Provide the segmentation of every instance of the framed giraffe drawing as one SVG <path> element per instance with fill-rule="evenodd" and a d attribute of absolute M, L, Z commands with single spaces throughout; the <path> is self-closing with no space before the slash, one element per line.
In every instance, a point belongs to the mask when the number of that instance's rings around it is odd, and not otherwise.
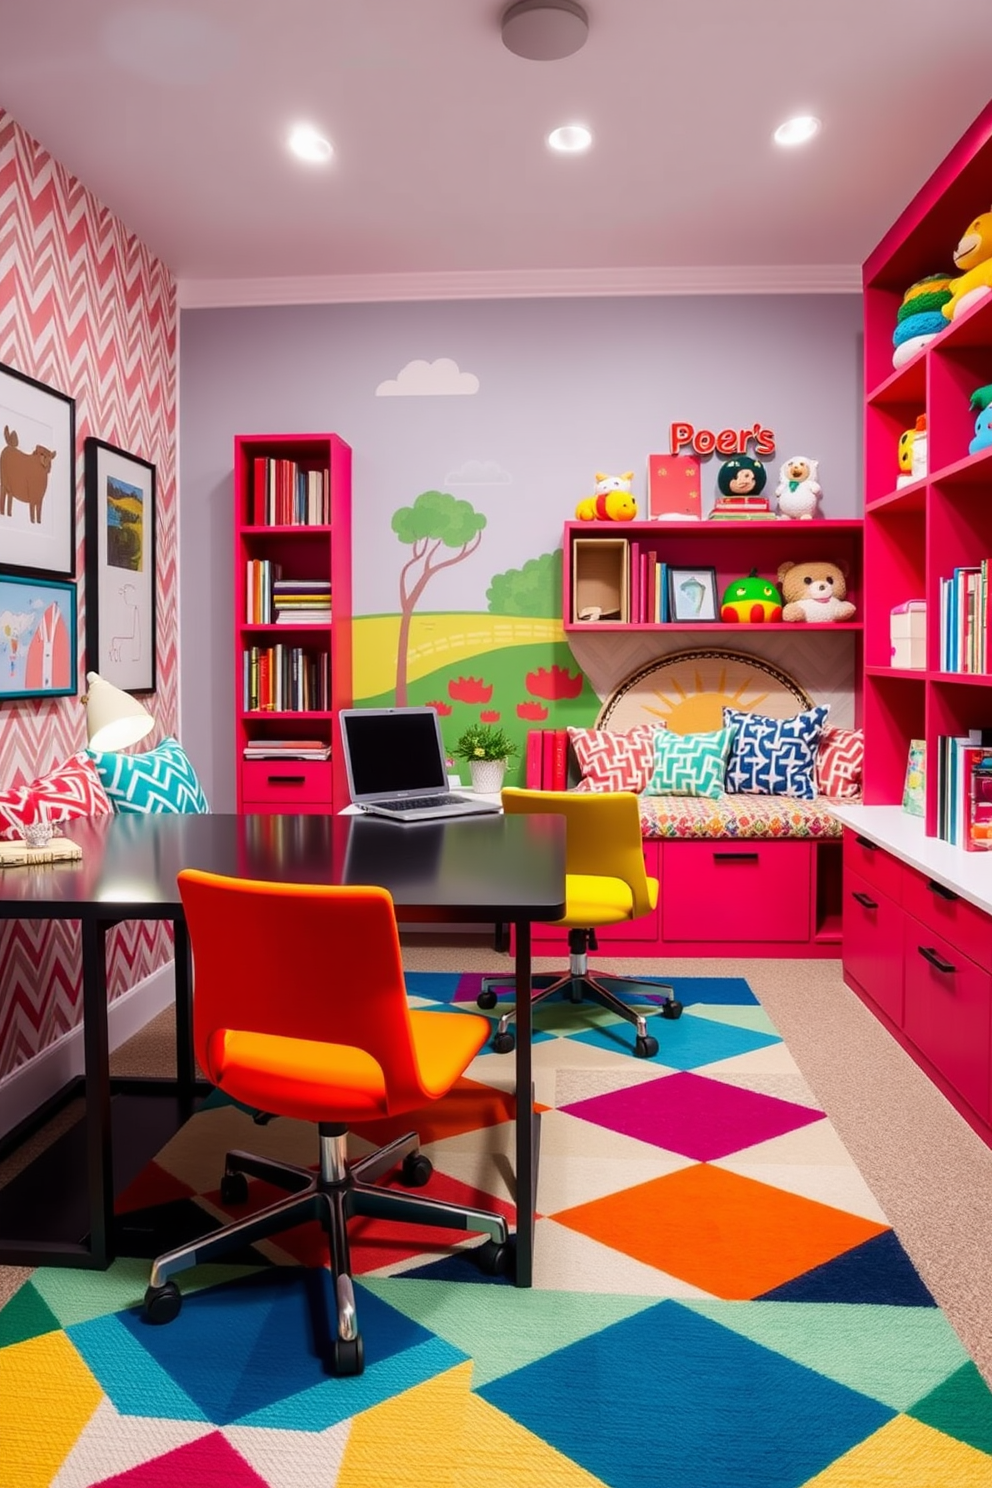
<path fill-rule="evenodd" d="M 133 693 L 154 692 L 156 685 L 156 658 L 155 465 L 92 436 L 85 441 L 86 545 L 85 578 L 87 670 L 94 670 L 115 686 Z"/>
<path fill-rule="evenodd" d="M 75 582 L 0 573 L 0 702 L 21 698 L 70 696 L 78 694 L 76 599 Z"/>

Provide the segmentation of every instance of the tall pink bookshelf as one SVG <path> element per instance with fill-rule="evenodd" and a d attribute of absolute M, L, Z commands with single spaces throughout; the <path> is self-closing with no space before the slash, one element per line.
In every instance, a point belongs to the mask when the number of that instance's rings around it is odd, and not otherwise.
<path fill-rule="evenodd" d="M 337 718 L 338 710 L 351 703 L 351 448 L 335 434 L 236 435 L 234 445 L 235 721 L 237 800 L 239 812 L 282 814 L 332 812 L 348 799 Z M 329 749 L 329 758 L 293 758 L 293 743 Z M 271 748 L 271 757 L 245 758 L 246 749 L 263 756 Z M 277 740 L 288 746 L 285 755 L 275 754 Z"/>
<path fill-rule="evenodd" d="M 865 804 L 898 804 L 902 798 L 910 740 L 925 740 L 927 763 L 925 833 L 936 835 L 938 806 L 935 762 L 938 738 L 992 725 L 992 675 L 947 669 L 941 665 L 939 614 L 942 581 L 959 568 L 992 556 L 992 448 L 969 455 L 976 414 L 968 408 L 972 392 L 992 381 L 992 293 L 974 304 L 895 370 L 893 366 L 893 332 L 905 291 L 924 277 L 941 273 L 954 277 L 953 251 L 969 223 L 992 205 L 992 105 L 988 106 L 929 179 L 864 264 L 865 452 Z M 890 613 L 895 606 L 922 598 L 927 604 L 925 667 L 910 670 L 891 666 Z M 927 419 L 927 473 L 899 487 L 898 440 L 922 415 Z"/>

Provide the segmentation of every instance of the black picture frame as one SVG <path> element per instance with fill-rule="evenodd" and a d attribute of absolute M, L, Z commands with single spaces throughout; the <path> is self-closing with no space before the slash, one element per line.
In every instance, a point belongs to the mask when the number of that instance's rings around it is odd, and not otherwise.
<path fill-rule="evenodd" d="M 5 572 L 74 579 L 76 574 L 76 490 L 75 399 L 7 365 L 0 364 L 0 558 Z"/>
<path fill-rule="evenodd" d="M 86 582 L 86 667 L 130 694 L 156 691 L 156 467 L 147 460 L 91 435 L 85 442 Z"/>
<path fill-rule="evenodd" d="M 717 589 L 716 568 L 695 566 L 683 568 L 669 568 L 669 616 L 671 621 L 686 624 L 720 622 L 720 613 Z"/>
<path fill-rule="evenodd" d="M 52 698 L 78 695 L 77 590 L 75 582 L 38 575 L 27 575 L 2 572 L 0 579 L 0 703 L 27 698 Z"/>

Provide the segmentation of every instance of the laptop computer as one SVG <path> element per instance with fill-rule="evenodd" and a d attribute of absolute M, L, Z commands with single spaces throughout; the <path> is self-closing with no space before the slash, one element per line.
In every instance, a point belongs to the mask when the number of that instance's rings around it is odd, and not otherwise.
<path fill-rule="evenodd" d="M 345 763 L 352 802 L 365 812 L 400 822 L 419 822 L 499 812 L 499 804 L 467 795 L 455 794 L 449 791 L 444 747 L 437 710 L 427 706 L 376 709 L 341 709 L 339 714 Z"/>

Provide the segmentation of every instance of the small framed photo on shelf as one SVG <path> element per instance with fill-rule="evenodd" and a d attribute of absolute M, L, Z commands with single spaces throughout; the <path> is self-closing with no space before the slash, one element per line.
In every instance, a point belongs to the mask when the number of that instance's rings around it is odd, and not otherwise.
<path fill-rule="evenodd" d="M 77 651 L 76 584 L 72 582 L 44 578 L 0 574 L 0 702 L 24 698 L 74 696 L 78 692 Z"/>
<path fill-rule="evenodd" d="M 0 558 L 5 568 L 73 578 L 75 573 L 75 401 L 71 397 L 5 365 L 0 365 Z"/>
<path fill-rule="evenodd" d="M 117 687 L 128 692 L 154 692 L 156 684 L 155 522 L 156 472 L 153 464 L 91 436 L 85 445 L 86 537 L 86 636 L 87 666 Z"/>
<path fill-rule="evenodd" d="M 669 572 L 669 617 L 672 622 L 719 622 L 719 614 L 717 590 L 717 577 L 715 568 L 671 568 Z"/>

